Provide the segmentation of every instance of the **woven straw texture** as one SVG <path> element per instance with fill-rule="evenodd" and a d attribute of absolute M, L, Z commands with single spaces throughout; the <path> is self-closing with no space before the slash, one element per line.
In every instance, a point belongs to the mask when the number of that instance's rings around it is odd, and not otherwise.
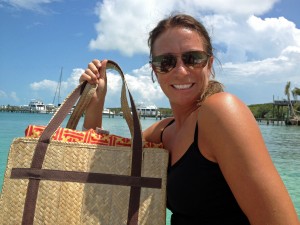
<path fill-rule="evenodd" d="M 40 184 L 35 215 L 34 220 L 34 224 L 53 224 L 62 225 L 69 224 L 106 225 L 127 224 L 129 193 L 130 187 L 126 186 L 101 184 L 87 184 L 71 182 L 45 181 L 43 179 Z M 43 169 L 49 169 L 69 171 L 90 172 L 126 175 L 130 175 L 131 156 L 132 150 L 128 147 L 117 147 L 86 144 L 71 143 L 56 141 L 52 141 L 48 148 L 43 166 Z M 28 168 L 30 165 L 37 140 L 33 138 L 17 138 L 12 143 L 9 156 L 0 203 L 1 208 L 0 213 L 0 224 L 7 225 L 14 224 L 21 224 L 28 179 L 10 179 L 11 168 L 15 167 Z M 162 189 L 146 188 L 142 188 L 140 201 L 139 218 L 139 224 L 147 224 L 156 225 L 165 224 L 166 192 L 165 188 L 166 184 L 166 167 L 168 159 L 168 154 L 165 149 L 151 148 L 143 149 L 142 177 L 151 177 L 162 178 Z"/>

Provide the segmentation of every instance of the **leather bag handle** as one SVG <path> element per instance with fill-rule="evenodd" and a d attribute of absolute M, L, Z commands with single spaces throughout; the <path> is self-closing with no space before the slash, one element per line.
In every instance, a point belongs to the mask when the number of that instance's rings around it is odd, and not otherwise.
<path fill-rule="evenodd" d="M 73 111 L 70 117 L 66 126 L 66 128 L 72 129 L 76 129 L 78 122 L 91 100 L 97 88 L 97 85 L 91 85 L 88 83 L 85 87 L 82 94 Z M 120 67 L 114 62 L 110 60 L 109 59 L 106 65 L 106 70 L 112 69 L 118 72 L 122 79 L 121 99 L 121 108 L 123 112 L 124 117 L 128 125 L 131 135 L 132 137 L 133 133 L 133 121 L 130 109 L 128 104 L 126 92 L 126 87 L 127 87 L 124 74 Z M 127 89 L 129 92 L 128 88 Z"/>

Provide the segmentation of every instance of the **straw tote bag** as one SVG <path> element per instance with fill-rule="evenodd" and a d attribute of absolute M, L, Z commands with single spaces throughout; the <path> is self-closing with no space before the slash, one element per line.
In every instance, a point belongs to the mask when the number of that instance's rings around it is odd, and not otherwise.
<path fill-rule="evenodd" d="M 132 115 L 129 109 L 126 94 L 127 86 L 122 72 L 116 63 L 109 61 L 106 67 L 114 69 L 120 73 L 123 81 L 121 100 L 121 106 L 126 115 L 126 120 L 132 135 L 132 143 L 131 147 L 121 146 L 107 146 L 73 142 L 58 141 L 51 138 L 79 97 L 83 94 L 89 98 L 81 97 L 74 112 L 71 116 L 67 127 L 76 126 L 80 116 L 90 99 L 89 93 L 93 93 L 95 88 L 86 83 L 80 84 L 65 100 L 44 130 L 39 138 L 16 138 L 11 145 L 0 201 L 0 224 L 11 225 L 17 225 L 44 224 L 48 225 L 85 224 L 117 225 L 126 224 L 134 225 L 141 224 L 157 225 L 165 224 L 166 208 L 166 177 L 168 161 L 168 152 L 161 148 L 143 148 L 141 129 L 133 99 L 128 89 Z"/>

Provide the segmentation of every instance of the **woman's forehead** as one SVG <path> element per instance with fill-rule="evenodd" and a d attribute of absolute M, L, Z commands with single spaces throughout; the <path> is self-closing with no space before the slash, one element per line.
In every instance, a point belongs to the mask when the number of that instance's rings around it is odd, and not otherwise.
<path fill-rule="evenodd" d="M 188 51 L 193 50 L 206 50 L 204 49 L 203 38 L 195 31 L 190 29 L 177 27 L 175 28 L 171 28 L 165 31 L 161 34 L 158 37 L 155 41 L 153 47 L 153 54 L 156 55 L 167 53 L 179 53 Z"/>

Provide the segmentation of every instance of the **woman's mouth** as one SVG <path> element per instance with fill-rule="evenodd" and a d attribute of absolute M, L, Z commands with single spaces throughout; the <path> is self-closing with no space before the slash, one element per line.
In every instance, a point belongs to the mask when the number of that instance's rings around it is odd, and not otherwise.
<path fill-rule="evenodd" d="M 182 90 L 188 89 L 192 87 L 194 85 L 192 84 L 182 84 L 178 85 L 172 85 L 175 89 Z"/>

